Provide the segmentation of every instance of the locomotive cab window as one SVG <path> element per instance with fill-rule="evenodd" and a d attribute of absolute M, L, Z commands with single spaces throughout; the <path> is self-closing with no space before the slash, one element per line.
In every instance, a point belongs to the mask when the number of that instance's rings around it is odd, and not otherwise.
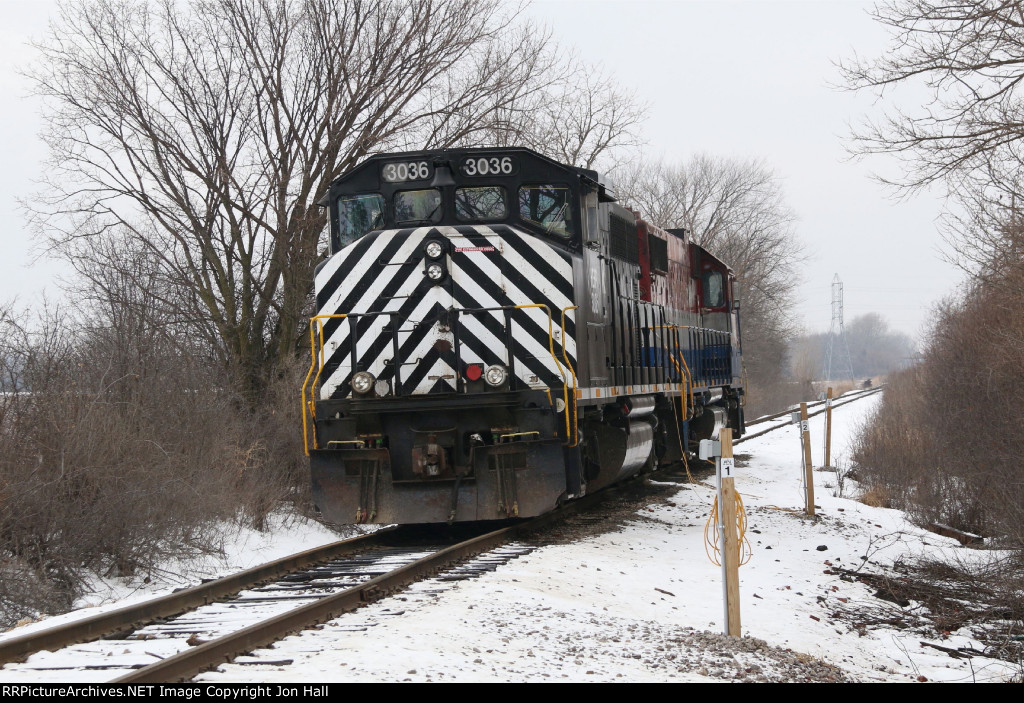
<path fill-rule="evenodd" d="M 386 205 L 385 199 L 379 193 L 370 195 L 344 196 L 338 200 L 339 241 L 341 246 L 346 246 L 370 231 L 384 226 L 384 212 Z"/>
<path fill-rule="evenodd" d="M 455 203 L 456 215 L 459 220 L 470 221 L 500 220 L 507 218 L 507 211 L 504 188 L 499 186 L 459 188 L 455 190 Z"/>
<path fill-rule="evenodd" d="M 703 279 L 703 287 L 704 307 L 711 308 L 721 307 L 725 304 L 722 273 L 710 271 L 704 274 Z"/>
<path fill-rule="evenodd" d="M 441 192 L 437 189 L 416 190 L 400 191 L 394 195 L 395 221 L 401 224 L 408 223 L 434 223 L 439 222 L 442 216 L 442 205 Z"/>
<path fill-rule="evenodd" d="M 546 233 L 564 237 L 570 236 L 572 207 L 569 187 L 552 185 L 537 185 L 535 186 L 524 186 L 519 189 L 519 199 L 520 215 L 523 219 L 541 227 Z"/>

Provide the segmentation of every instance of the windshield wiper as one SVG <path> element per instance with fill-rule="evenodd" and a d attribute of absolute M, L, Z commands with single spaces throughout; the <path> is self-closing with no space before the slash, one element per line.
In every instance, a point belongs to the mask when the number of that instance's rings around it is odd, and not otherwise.
<path fill-rule="evenodd" d="M 565 211 L 566 211 L 568 203 L 564 203 L 559 209 L 552 220 L 550 221 L 545 230 L 545 234 L 549 234 L 556 224 L 562 223 L 564 222 L 563 217 Z"/>
<path fill-rule="evenodd" d="M 414 220 L 401 221 L 399 224 L 414 225 L 433 224 L 433 218 L 440 210 L 442 204 L 440 201 L 429 214 L 425 218 Z"/>

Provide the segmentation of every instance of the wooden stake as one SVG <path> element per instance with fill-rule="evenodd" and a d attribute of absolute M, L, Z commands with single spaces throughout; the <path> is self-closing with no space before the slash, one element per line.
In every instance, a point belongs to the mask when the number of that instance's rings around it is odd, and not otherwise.
<path fill-rule="evenodd" d="M 824 467 L 831 467 L 830 458 L 832 419 L 832 407 L 833 391 L 832 387 L 828 387 L 826 399 L 826 425 L 825 448 Z"/>
<path fill-rule="evenodd" d="M 815 516 L 813 475 L 813 471 L 807 404 L 803 401 L 800 405 L 800 411 L 804 461 L 804 472 L 806 488 L 806 500 L 805 513 L 810 516 Z"/>
<path fill-rule="evenodd" d="M 737 637 L 741 636 L 738 568 L 739 564 L 739 541 L 737 531 L 736 494 L 733 475 L 734 465 L 731 428 L 720 430 L 721 458 L 718 465 L 719 485 L 720 527 L 725 618 L 724 634 Z"/>

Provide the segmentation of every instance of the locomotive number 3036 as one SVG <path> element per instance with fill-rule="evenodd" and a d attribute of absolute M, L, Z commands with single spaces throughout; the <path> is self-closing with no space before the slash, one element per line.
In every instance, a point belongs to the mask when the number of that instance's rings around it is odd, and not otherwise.
<path fill-rule="evenodd" d="M 429 165 L 425 160 L 420 162 L 410 162 L 390 163 L 383 165 L 383 177 L 386 182 L 399 182 L 425 180 L 431 177 L 431 169 Z"/>
<path fill-rule="evenodd" d="M 472 157 L 464 159 L 462 163 L 462 171 L 468 176 L 509 175 L 515 171 L 515 163 L 511 157 L 506 156 L 504 157 Z"/>

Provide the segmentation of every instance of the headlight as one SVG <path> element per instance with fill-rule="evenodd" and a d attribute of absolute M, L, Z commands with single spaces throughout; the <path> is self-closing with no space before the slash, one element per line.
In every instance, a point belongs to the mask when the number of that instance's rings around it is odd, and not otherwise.
<path fill-rule="evenodd" d="M 506 368 L 500 365 L 494 365 L 489 367 L 488 367 L 484 375 L 485 382 L 492 387 L 498 387 L 505 383 L 507 376 L 507 372 Z"/>
<path fill-rule="evenodd" d="M 431 259 L 437 259 L 441 257 L 443 253 L 443 247 L 441 243 L 437 241 L 430 241 L 425 248 L 426 255 Z"/>
<path fill-rule="evenodd" d="M 433 281 L 440 281 L 444 275 L 444 268 L 439 264 L 435 263 L 429 265 L 426 269 L 426 274 L 429 279 Z"/>
<path fill-rule="evenodd" d="M 365 394 L 374 388 L 375 379 L 373 375 L 364 371 L 355 373 L 352 377 L 351 383 L 352 388 L 356 393 Z"/>

